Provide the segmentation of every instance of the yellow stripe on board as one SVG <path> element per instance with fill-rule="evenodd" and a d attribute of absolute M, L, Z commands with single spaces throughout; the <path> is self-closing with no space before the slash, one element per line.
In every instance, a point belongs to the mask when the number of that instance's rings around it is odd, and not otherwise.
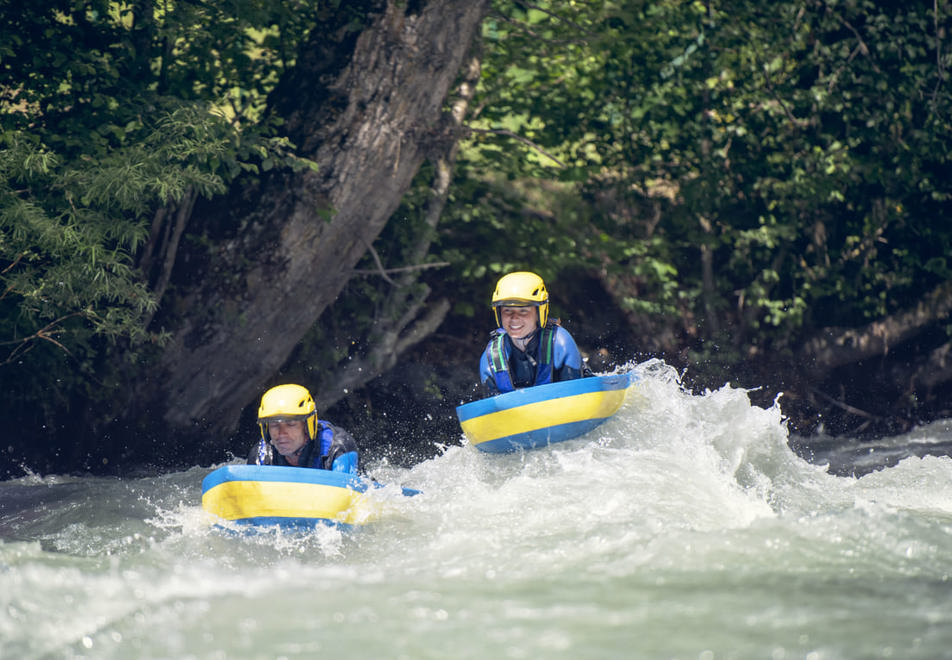
<path fill-rule="evenodd" d="M 495 412 L 470 419 L 461 423 L 462 430 L 474 445 L 500 438 L 553 426 L 586 420 L 608 417 L 616 412 L 623 402 L 628 388 L 614 390 L 604 390 L 538 402 Z"/>
<path fill-rule="evenodd" d="M 204 510 L 227 520 L 263 517 L 314 518 L 328 519 L 347 524 L 361 524 L 372 521 L 379 514 L 378 507 L 364 494 L 350 489 L 319 484 L 291 482 L 245 481 L 229 481 L 220 484 L 205 492 L 201 500 Z"/>

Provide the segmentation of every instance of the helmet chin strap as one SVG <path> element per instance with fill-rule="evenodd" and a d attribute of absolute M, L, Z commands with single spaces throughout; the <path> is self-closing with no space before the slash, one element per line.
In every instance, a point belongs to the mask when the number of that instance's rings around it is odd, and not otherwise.
<path fill-rule="evenodd" d="M 510 335 L 510 338 L 515 342 L 519 342 L 521 345 L 520 350 L 524 350 L 528 343 L 534 335 L 538 332 L 539 328 L 537 328 L 522 337 L 517 337 Z"/>

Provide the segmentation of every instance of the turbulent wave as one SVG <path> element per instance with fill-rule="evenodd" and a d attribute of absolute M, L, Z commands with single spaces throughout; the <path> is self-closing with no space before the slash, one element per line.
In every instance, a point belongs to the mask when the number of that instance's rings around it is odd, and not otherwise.
<path fill-rule="evenodd" d="M 311 657 L 321 652 L 339 657 L 449 658 L 787 658 L 943 657 L 952 643 L 952 589 L 952 459 L 909 453 L 893 466 L 857 477 L 832 475 L 827 463 L 809 463 L 792 451 L 780 408 L 752 406 L 745 390 L 728 386 L 696 396 L 682 390 L 676 371 L 659 360 L 634 366 L 642 384 L 617 415 L 583 439 L 512 455 L 488 455 L 465 445 L 448 447 L 436 458 L 406 469 L 380 462 L 369 470 L 383 484 L 390 513 L 381 523 L 352 534 L 324 528 L 308 534 L 228 535 L 216 530 L 198 504 L 205 467 L 143 480 L 27 478 L 0 483 L 0 657 L 192 658 Z M 890 442 L 893 449 L 952 441 L 952 426 L 938 425 Z M 404 499 L 398 486 L 420 488 L 424 494 Z"/>

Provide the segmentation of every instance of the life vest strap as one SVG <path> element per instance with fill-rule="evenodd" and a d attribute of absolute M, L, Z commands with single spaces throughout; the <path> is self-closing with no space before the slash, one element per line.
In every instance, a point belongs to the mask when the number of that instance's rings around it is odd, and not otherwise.
<path fill-rule="evenodd" d="M 527 353 L 529 359 L 536 371 L 536 384 L 551 382 L 552 374 L 552 365 L 554 361 L 554 343 L 557 323 L 550 323 L 540 330 L 538 353 L 538 359 Z M 504 348 L 505 333 L 497 332 L 491 341 L 489 349 L 489 368 L 498 385 L 508 386 L 506 390 L 500 387 L 501 392 L 512 389 L 510 371 Z"/>

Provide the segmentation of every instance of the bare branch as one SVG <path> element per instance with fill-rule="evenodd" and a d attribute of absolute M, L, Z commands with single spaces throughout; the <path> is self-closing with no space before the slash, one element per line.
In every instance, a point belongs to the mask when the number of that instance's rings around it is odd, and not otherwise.
<path fill-rule="evenodd" d="M 364 242 L 368 250 L 371 254 L 377 266 L 377 270 L 369 272 L 375 272 L 380 275 L 386 281 L 391 285 L 396 286 L 395 282 L 388 276 L 387 271 L 384 267 L 378 254 L 373 245 L 365 240 Z M 353 271 L 357 273 L 357 270 Z"/>
<path fill-rule="evenodd" d="M 421 270 L 438 267 L 445 267 L 451 265 L 450 262 L 434 262 L 432 263 L 421 264 L 385 269 L 381 268 L 377 269 L 354 269 L 352 272 L 356 274 L 366 275 L 379 274 L 387 279 L 392 285 L 394 282 L 385 276 L 388 274 Z"/>
<path fill-rule="evenodd" d="M 914 308 L 876 321 L 861 328 L 828 328 L 804 344 L 800 352 L 803 363 L 809 365 L 814 373 L 823 374 L 837 367 L 874 357 L 886 355 L 892 347 L 914 336 L 928 325 L 940 319 L 947 318 L 952 311 L 952 281 L 939 286 L 931 292 Z"/>
<path fill-rule="evenodd" d="M 25 251 L 17 255 L 15 259 L 1 271 L 0 270 L 0 275 L 5 275 L 9 271 L 15 267 L 16 267 L 26 254 Z"/>
<path fill-rule="evenodd" d="M 468 127 L 468 130 L 476 133 L 501 135 L 513 138 L 525 144 L 534 150 L 555 162 L 561 167 L 567 167 L 567 165 L 559 159 L 545 150 L 540 146 L 528 139 L 513 132 L 506 129 L 484 129 Z"/>
<path fill-rule="evenodd" d="M 952 342 L 947 342 L 931 352 L 927 360 L 916 371 L 914 376 L 917 381 L 926 387 L 933 388 L 940 386 L 952 381 Z"/>
<path fill-rule="evenodd" d="M 164 258 L 161 272 L 154 288 L 155 301 L 160 301 L 168 285 L 174 266 L 179 245 L 186 226 L 191 214 L 198 195 L 196 190 L 189 188 L 186 192 L 176 211 L 175 225 L 167 242 L 164 247 Z M 143 328 L 151 322 L 152 314 L 144 321 Z"/>
<path fill-rule="evenodd" d="M 72 357 L 72 353 L 60 342 L 54 337 L 64 329 L 56 327 L 66 320 L 72 317 L 81 315 L 81 312 L 73 312 L 52 321 L 31 335 L 22 339 L 0 342 L 0 345 L 8 345 L 17 344 L 4 361 L 0 362 L 0 366 L 4 366 L 11 363 L 19 357 L 34 347 L 36 342 L 41 340 L 50 342 Z"/>
<path fill-rule="evenodd" d="M 936 45 L 937 80 L 932 95 L 933 104 L 937 103 L 938 94 L 945 78 L 945 69 L 942 54 L 942 42 L 945 31 L 940 28 L 939 21 L 939 13 L 938 0 L 933 0 L 934 26 Z"/>
<path fill-rule="evenodd" d="M 880 421 L 884 419 L 839 400 L 827 394 L 816 388 L 810 387 L 808 389 L 819 397 L 849 413 L 867 419 L 875 421 Z"/>
<path fill-rule="evenodd" d="M 350 392 L 362 386 L 383 372 L 394 366 L 400 355 L 408 349 L 431 334 L 443 322 L 450 307 L 449 301 L 442 300 L 435 304 L 428 306 L 426 314 L 415 322 L 408 330 L 402 325 L 393 326 L 379 341 L 374 343 L 368 354 L 361 356 L 355 356 L 346 362 L 345 366 L 335 372 L 333 382 L 321 388 L 317 403 L 319 408 L 325 409 L 343 398 Z M 413 308 L 404 315 L 403 321 L 416 316 L 424 301 L 420 299 Z"/>

